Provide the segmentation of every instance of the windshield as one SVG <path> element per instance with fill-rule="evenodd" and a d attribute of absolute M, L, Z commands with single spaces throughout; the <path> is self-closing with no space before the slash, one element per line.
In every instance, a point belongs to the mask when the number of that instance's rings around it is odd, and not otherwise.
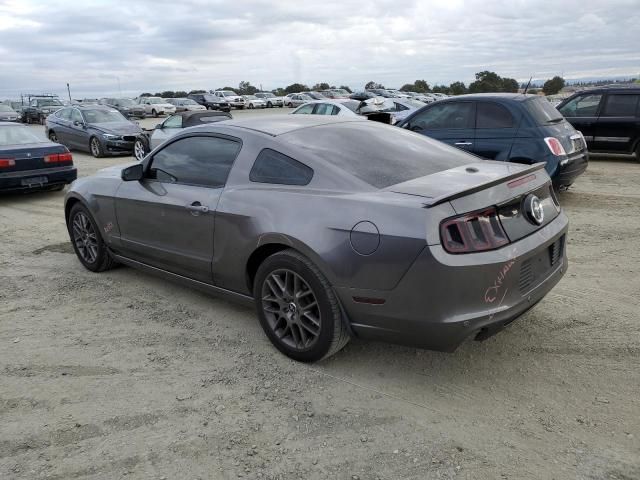
<path fill-rule="evenodd" d="M 117 104 L 121 106 L 131 106 L 135 105 L 135 102 L 133 100 L 126 98 L 122 98 L 120 99 L 116 99 Z"/>
<path fill-rule="evenodd" d="M 261 93 L 260 96 L 264 98 L 272 98 L 276 96 L 272 93 Z"/>
<path fill-rule="evenodd" d="M 326 162 L 352 175 L 374 187 L 379 189 L 477 161 L 475 157 L 437 141 L 399 128 L 392 128 L 379 122 L 363 121 L 361 122 L 347 122 L 334 125 L 329 124 L 295 130 L 278 137 L 297 146 L 321 161 Z"/>
<path fill-rule="evenodd" d="M 322 100 L 327 98 L 327 97 L 317 92 L 309 92 L 307 95 L 314 99 L 318 100 Z"/>
<path fill-rule="evenodd" d="M 112 110 L 94 109 L 96 110 L 84 110 L 83 113 L 85 120 L 89 123 L 98 123 L 121 122 L 125 122 L 126 120 L 118 111 Z"/>
<path fill-rule="evenodd" d="M 411 98 L 407 98 L 407 99 L 402 100 L 401 104 L 403 104 L 409 107 L 414 108 L 420 108 L 426 105 L 425 104 L 425 103 L 418 100 L 415 100 Z"/>
<path fill-rule="evenodd" d="M 542 98 L 538 97 L 525 101 L 524 104 L 526 108 L 532 116 L 538 125 L 543 125 L 560 122 L 564 118 L 560 112 L 549 102 Z"/>
<path fill-rule="evenodd" d="M 216 99 L 216 97 L 214 95 L 206 94 L 202 97 L 207 101 L 215 101 Z"/>
<path fill-rule="evenodd" d="M 55 99 L 41 99 L 36 102 L 40 106 L 63 106 L 63 105 L 59 100 Z"/>
<path fill-rule="evenodd" d="M 360 102 L 356 101 L 346 101 L 348 102 L 343 102 L 342 105 L 355 113 L 358 113 L 358 109 L 360 105 Z"/>
<path fill-rule="evenodd" d="M 199 105 L 194 100 L 190 99 L 179 99 L 180 103 L 183 105 Z"/>
<path fill-rule="evenodd" d="M 162 98 L 158 97 L 149 97 L 149 100 L 151 104 L 161 104 L 166 103 L 166 100 Z"/>
<path fill-rule="evenodd" d="M 16 125 L 10 125 L 8 126 L 0 126 L 0 146 L 13 145 L 19 145 L 37 143 L 44 143 L 43 139 L 39 137 L 27 127 Z"/>
<path fill-rule="evenodd" d="M 254 95 L 246 95 L 245 97 L 246 99 L 255 100 L 259 98 Z"/>
<path fill-rule="evenodd" d="M 222 92 L 223 96 L 237 96 L 237 94 L 235 92 L 231 91 L 224 91 Z"/>
<path fill-rule="evenodd" d="M 0 103 L 0 112 L 13 112 L 13 109 L 10 107 L 6 105 L 1 105 Z"/>

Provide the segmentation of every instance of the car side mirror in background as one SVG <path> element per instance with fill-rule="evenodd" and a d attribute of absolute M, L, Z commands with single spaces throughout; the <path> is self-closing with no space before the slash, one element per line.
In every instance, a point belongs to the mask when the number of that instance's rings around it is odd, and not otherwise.
<path fill-rule="evenodd" d="M 74 126 L 80 126 L 84 127 L 84 123 L 81 122 L 76 120 L 76 121 L 73 122 Z"/>
<path fill-rule="evenodd" d="M 155 128 L 156 129 L 161 129 L 163 128 L 163 124 L 161 123 L 160 123 L 156 125 Z"/>
<path fill-rule="evenodd" d="M 121 177 L 123 181 L 137 181 L 142 180 L 144 172 L 144 164 L 137 164 L 123 169 L 121 173 Z"/>

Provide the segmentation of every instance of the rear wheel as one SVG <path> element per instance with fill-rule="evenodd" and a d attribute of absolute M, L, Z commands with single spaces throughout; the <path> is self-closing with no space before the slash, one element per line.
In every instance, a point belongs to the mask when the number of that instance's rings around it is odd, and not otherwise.
<path fill-rule="evenodd" d="M 254 109 L 254 106 L 251 102 L 248 106 L 249 109 Z"/>
<path fill-rule="evenodd" d="M 90 141 L 90 151 L 92 155 L 96 158 L 100 158 L 104 156 L 103 148 L 100 142 L 97 137 L 92 137 Z"/>
<path fill-rule="evenodd" d="M 292 250 L 285 250 L 268 257 L 260 266 L 256 274 L 254 286 L 254 294 L 260 322 L 267 336 L 276 348 L 292 359 L 304 362 L 314 362 L 333 355 L 345 346 L 350 337 L 343 320 L 341 310 L 336 296 L 328 281 L 316 266 L 304 256 Z"/>
<path fill-rule="evenodd" d="M 98 228 L 92 216 L 86 207 L 77 202 L 72 208 L 69 216 L 67 226 L 74 250 L 83 266 L 89 270 L 95 272 L 101 272 L 113 268 L 116 263 L 111 257 L 101 236 Z"/>
<path fill-rule="evenodd" d="M 49 134 L 49 139 L 51 142 L 58 143 L 57 135 L 56 135 L 54 131 L 50 131 Z"/>
<path fill-rule="evenodd" d="M 158 114 L 156 110 L 154 108 L 152 111 L 152 116 L 156 118 L 158 117 Z"/>

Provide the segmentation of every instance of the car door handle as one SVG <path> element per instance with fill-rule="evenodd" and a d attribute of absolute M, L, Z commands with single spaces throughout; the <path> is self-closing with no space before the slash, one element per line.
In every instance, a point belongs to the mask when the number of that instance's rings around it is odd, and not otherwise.
<path fill-rule="evenodd" d="M 210 210 L 209 209 L 208 207 L 201 204 L 200 202 L 196 201 L 189 205 L 186 205 L 186 209 L 190 211 L 192 214 L 197 215 L 200 213 L 206 213 Z"/>
<path fill-rule="evenodd" d="M 458 142 L 454 143 L 454 145 L 459 146 L 470 146 L 473 144 L 470 142 L 461 141 L 463 142 Z"/>

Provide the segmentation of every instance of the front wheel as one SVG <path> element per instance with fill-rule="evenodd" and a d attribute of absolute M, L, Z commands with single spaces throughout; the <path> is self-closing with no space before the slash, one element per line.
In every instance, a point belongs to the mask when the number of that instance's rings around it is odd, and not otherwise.
<path fill-rule="evenodd" d="M 96 158 L 100 158 L 104 156 L 103 148 L 101 143 L 100 142 L 97 137 L 92 137 L 90 141 L 90 151 L 92 155 Z"/>
<path fill-rule="evenodd" d="M 134 156 L 138 161 L 142 161 L 149 152 L 149 148 L 147 144 L 142 138 L 137 138 L 134 143 Z"/>
<path fill-rule="evenodd" d="M 157 112 L 154 108 L 152 111 L 152 115 L 155 119 L 156 118 L 158 117 L 158 113 Z"/>
<path fill-rule="evenodd" d="M 67 226 L 74 250 L 78 258 L 85 268 L 94 272 L 101 272 L 113 268 L 116 262 L 110 255 L 100 233 L 100 231 L 88 209 L 80 203 L 76 203 L 72 208 L 69 215 Z"/>
<path fill-rule="evenodd" d="M 57 135 L 56 135 L 54 131 L 50 131 L 49 136 L 49 140 L 54 143 L 58 143 Z"/>
<path fill-rule="evenodd" d="M 248 108 L 250 109 L 254 109 L 254 105 L 253 104 L 249 104 Z"/>
<path fill-rule="evenodd" d="M 328 281 L 316 266 L 307 258 L 293 250 L 285 250 L 268 257 L 258 268 L 254 285 L 254 295 L 261 325 L 269 339 L 278 350 L 294 360 L 305 362 L 314 362 L 335 354 L 345 346 L 350 337 L 343 320 L 338 300 Z"/>

